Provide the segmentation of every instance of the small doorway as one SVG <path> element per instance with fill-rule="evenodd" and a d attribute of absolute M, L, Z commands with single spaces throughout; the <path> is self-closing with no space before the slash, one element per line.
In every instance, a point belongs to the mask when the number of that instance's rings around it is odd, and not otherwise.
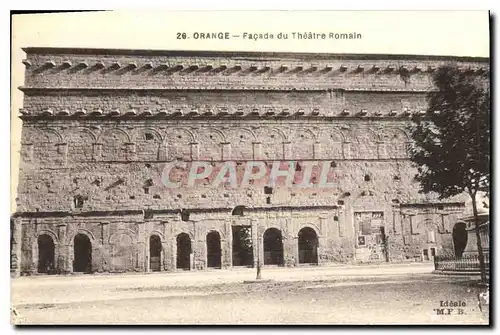
<path fill-rule="evenodd" d="M 157 271 L 161 271 L 161 257 L 162 247 L 160 237 L 157 235 L 152 235 L 151 234 L 149 243 L 150 257 L 150 271 L 157 272 Z"/>
<path fill-rule="evenodd" d="M 177 265 L 177 269 L 190 270 L 191 268 L 191 252 L 192 254 L 191 241 L 189 235 L 185 233 L 182 233 L 177 236 Z"/>
<path fill-rule="evenodd" d="M 221 255 L 222 257 L 221 248 L 221 242 L 219 233 L 215 231 L 212 231 L 207 234 L 206 244 L 207 242 L 207 266 L 210 268 L 221 268 Z"/>
<path fill-rule="evenodd" d="M 317 251 L 318 247 L 318 240 L 316 232 L 312 228 L 306 227 L 299 231 L 298 237 L 299 259 L 299 263 L 304 264 L 318 264 L 318 255 Z"/>
<path fill-rule="evenodd" d="M 53 239 L 49 235 L 43 234 L 38 237 L 38 273 L 45 273 L 49 274 L 55 271 L 55 247 Z"/>
<path fill-rule="evenodd" d="M 92 248 L 90 240 L 88 236 L 84 234 L 77 234 L 74 239 L 74 253 L 73 272 L 91 273 L 92 255 Z"/>
<path fill-rule="evenodd" d="M 282 236 L 281 231 L 275 228 L 270 228 L 265 231 L 263 238 L 264 242 L 263 250 L 264 248 L 264 265 L 283 265 L 284 258 L 283 255 L 283 249 Z"/>
<path fill-rule="evenodd" d="M 467 245 L 468 240 L 468 236 L 466 228 L 467 228 L 465 223 L 461 222 L 455 224 L 453 229 L 452 236 L 453 239 L 455 256 L 458 258 L 461 258 L 464 251 Z"/>

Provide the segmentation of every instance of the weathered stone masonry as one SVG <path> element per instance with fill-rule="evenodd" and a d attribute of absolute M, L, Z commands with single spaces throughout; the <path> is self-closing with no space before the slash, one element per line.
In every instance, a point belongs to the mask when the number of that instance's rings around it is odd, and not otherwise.
<path fill-rule="evenodd" d="M 432 88 L 431 75 L 438 66 L 454 61 L 472 74 L 489 70 L 487 59 L 446 57 L 157 51 L 26 48 L 24 97 L 20 176 L 12 239 L 12 267 L 17 273 L 109 271 L 172 271 L 180 268 L 201 269 L 242 265 L 244 254 L 235 253 L 235 227 L 247 227 L 252 247 L 250 266 L 257 263 L 285 265 L 428 260 L 431 254 L 453 250 L 452 229 L 464 208 L 464 199 L 460 197 L 441 203 L 431 194 L 418 194 L 418 185 L 413 178 L 415 171 L 407 156 L 409 141 L 406 127 L 412 114 L 426 112 L 425 95 Z M 217 168 L 227 161 L 236 161 L 239 180 L 246 161 L 265 161 L 270 168 L 272 161 L 329 162 L 336 187 L 327 189 L 277 186 L 266 190 L 264 181 L 258 181 L 246 188 L 211 188 L 203 184 L 193 188 L 166 189 L 159 178 L 166 161 L 208 161 Z M 318 171 L 314 170 L 312 183 L 317 183 Z M 182 175 L 182 168 L 173 172 Z"/>

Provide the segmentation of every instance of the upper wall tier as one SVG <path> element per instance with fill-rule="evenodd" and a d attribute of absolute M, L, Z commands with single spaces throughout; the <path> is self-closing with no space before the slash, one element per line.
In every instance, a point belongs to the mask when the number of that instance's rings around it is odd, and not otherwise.
<path fill-rule="evenodd" d="M 26 67 L 25 88 L 64 88 L 97 89 L 101 88 L 120 89 L 196 89 L 251 90 L 319 90 L 340 89 L 348 91 L 389 91 L 424 92 L 432 89 L 432 74 L 438 66 L 450 63 L 456 63 L 465 70 L 475 73 L 489 70 L 489 59 L 456 57 L 392 55 L 361 55 L 227 52 L 177 51 L 156 51 L 89 49 L 25 48 L 27 56 L 23 62 Z"/>

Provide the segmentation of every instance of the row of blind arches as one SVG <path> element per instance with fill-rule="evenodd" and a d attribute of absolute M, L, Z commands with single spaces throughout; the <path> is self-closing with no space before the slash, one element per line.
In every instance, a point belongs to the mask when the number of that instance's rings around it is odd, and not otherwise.
<path fill-rule="evenodd" d="M 149 161 L 182 159 L 180 160 L 267 159 L 320 159 L 367 158 L 371 159 L 384 158 L 406 158 L 409 141 L 408 135 L 400 128 L 384 128 L 380 134 L 369 128 L 358 129 L 350 135 L 334 129 L 324 130 L 317 134 L 308 129 L 299 129 L 291 136 L 286 136 L 281 130 L 272 128 L 258 134 L 247 128 L 236 128 L 225 133 L 221 129 L 207 128 L 195 135 L 191 130 L 182 128 L 173 128 L 163 135 L 154 129 L 141 129 L 132 137 L 122 129 L 114 128 L 105 131 L 97 137 L 90 129 L 81 129 L 64 138 L 60 133 L 52 129 L 45 129 L 40 133 L 27 134 L 24 138 L 26 149 L 31 148 L 32 152 L 30 156 L 37 161 L 56 161 L 65 158 L 74 162 L 97 160 L 107 161 L 128 160 Z"/>

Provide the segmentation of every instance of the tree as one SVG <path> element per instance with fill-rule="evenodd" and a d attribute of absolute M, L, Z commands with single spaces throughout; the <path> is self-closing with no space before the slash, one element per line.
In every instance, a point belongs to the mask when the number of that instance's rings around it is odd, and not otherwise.
<path fill-rule="evenodd" d="M 411 160 L 418 165 L 416 179 L 420 184 L 420 191 L 425 193 L 434 192 L 442 199 L 465 193 L 471 197 L 482 281 L 486 280 L 484 256 L 481 244 L 477 203 L 479 192 L 485 192 L 489 196 L 490 178 L 490 105 L 489 72 L 480 73 L 469 70 L 463 70 L 454 65 L 446 65 L 437 69 L 433 77 L 435 89 L 427 95 L 428 109 L 424 115 L 415 116 L 410 127 L 410 135 L 413 141 L 410 151 Z"/>

